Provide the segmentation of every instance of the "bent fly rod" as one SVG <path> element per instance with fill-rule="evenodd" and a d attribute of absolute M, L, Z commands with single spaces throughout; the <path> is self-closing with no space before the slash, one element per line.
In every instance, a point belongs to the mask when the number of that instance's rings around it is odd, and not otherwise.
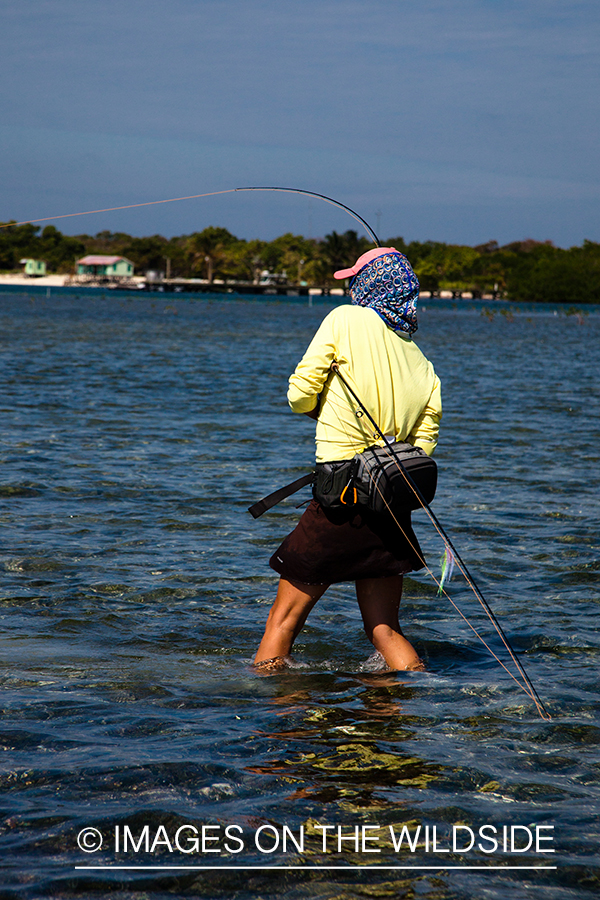
<path fill-rule="evenodd" d="M 0 224 L 0 228 L 6 228 L 58 219 L 116 211 L 202 198 L 236 192 L 253 191 L 281 192 L 294 193 L 318 198 L 349 213 L 353 218 L 364 226 L 372 238 L 377 247 L 381 246 L 379 239 L 369 224 L 355 211 L 348 206 L 326 195 L 316 192 L 298 188 L 271 186 L 247 186 L 180 197 L 164 199 L 113 207 L 40 218 Z"/>
<path fill-rule="evenodd" d="M 341 380 L 370 422 L 375 430 L 375 436 L 383 440 L 403 476 L 424 509 L 456 561 L 461 572 L 490 619 L 524 681 L 525 688 L 489 647 L 443 588 L 444 577 L 439 584 L 440 589 L 494 657 L 515 681 L 531 698 L 535 704 L 541 717 L 547 719 L 551 718 L 537 692 L 496 617 L 441 524 L 398 457 L 389 441 L 351 387 L 340 373 L 338 364 L 334 362 L 331 367 Z M 111 207 L 25 220 L 20 222 L 0 223 L 0 229 L 60 219 L 143 207 L 247 191 L 284 192 L 315 197 L 345 211 L 364 226 L 377 247 L 381 246 L 379 239 L 367 221 L 350 207 L 324 194 L 304 189 L 275 186 L 246 186 L 217 191 Z M 298 482 L 308 483 L 306 477 Z"/>
<path fill-rule="evenodd" d="M 489 604 L 482 594 L 474 579 L 442 525 L 393 448 L 393 443 L 383 432 L 353 389 L 340 372 L 338 361 L 331 363 L 331 369 L 341 380 L 375 430 L 374 437 L 382 439 L 385 445 L 410 488 L 415 494 L 446 546 L 451 552 L 472 591 L 486 612 L 523 680 L 524 685 L 517 679 L 491 649 L 452 600 L 443 588 L 443 578 L 439 585 L 440 589 L 486 647 L 500 664 L 533 701 L 541 718 L 550 720 L 550 716 L 496 616 Z M 394 518 L 400 529 L 400 523 Z"/>

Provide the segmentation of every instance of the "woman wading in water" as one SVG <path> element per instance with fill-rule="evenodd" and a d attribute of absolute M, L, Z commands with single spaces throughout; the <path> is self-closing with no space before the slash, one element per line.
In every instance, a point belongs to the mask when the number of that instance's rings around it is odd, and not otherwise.
<path fill-rule="evenodd" d="M 436 447 L 441 416 L 441 387 L 433 367 L 410 338 L 417 328 L 418 281 L 406 257 L 393 248 L 379 248 L 363 254 L 351 268 L 333 273 L 336 279 L 350 278 L 351 305 L 336 307 L 322 323 L 289 381 L 288 401 L 293 411 L 316 419 L 316 463 L 348 460 L 372 445 L 385 443 L 375 437 L 367 416 L 357 415 L 357 404 L 330 368 L 334 362 L 387 438 L 409 442 L 431 455 Z M 357 598 L 367 636 L 392 670 L 423 669 L 422 661 L 400 629 L 398 614 L 404 574 L 424 567 L 423 556 L 411 526 L 410 511 L 396 516 L 397 523 L 388 515 L 378 515 L 361 508 L 326 509 L 313 499 L 295 527 L 271 558 L 270 566 L 281 575 L 277 595 L 268 617 L 265 632 L 254 661 L 262 669 L 282 666 L 312 609 L 331 583 L 355 581 Z"/>

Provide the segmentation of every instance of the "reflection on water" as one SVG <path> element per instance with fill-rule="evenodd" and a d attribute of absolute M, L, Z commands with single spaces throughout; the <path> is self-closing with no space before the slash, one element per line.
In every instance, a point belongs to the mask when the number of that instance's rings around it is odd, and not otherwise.
<path fill-rule="evenodd" d="M 351 584 L 334 586 L 319 603 L 295 647 L 295 666 L 263 678 L 249 666 L 274 593 L 276 579 L 267 557 L 299 516 L 294 496 L 256 523 L 245 512 L 250 502 L 305 472 L 313 458 L 313 425 L 286 410 L 286 379 L 328 307 L 269 301 L 196 300 L 158 301 L 140 297 L 32 298 L 0 296 L 3 393 L 0 402 L 0 520 L 2 527 L 2 690 L 3 897 L 267 897 L 576 898 L 598 894 L 599 699 L 598 686 L 598 505 L 600 316 L 596 307 L 577 317 L 541 307 L 511 311 L 430 303 L 422 314 L 419 341 L 443 378 L 445 406 L 435 509 L 514 643 L 553 718 L 546 723 L 423 574 L 406 579 L 401 623 L 428 665 L 427 673 L 385 674 L 363 635 Z M 555 855 L 435 852 L 424 841 L 425 828 L 436 828 L 441 847 L 454 826 L 554 826 Z M 188 853 L 160 844 L 147 851 L 140 835 L 170 837 L 188 825 L 242 828 L 244 852 Z M 75 865 L 429 865 L 428 870 L 81 871 Z M 261 852 L 251 838 L 263 826 L 305 834 L 305 850 Z M 502 652 L 468 587 L 455 574 L 451 595 L 473 623 Z M 422 514 L 414 524 L 434 570 L 443 548 Z M 451 869 L 464 864 L 550 864 L 558 869 L 490 871 Z M 76 844 L 83 827 L 97 827 L 104 835 L 102 850 L 87 855 Z M 372 855 L 349 840 L 362 827 L 381 829 Z M 420 833 L 414 849 L 395 850 L 389 828 Z M 139 850 L 114 852 L 115 828 L 139 838 Z M 331 843 L 323 850 L 322 827 L 331 825 Z M 337 853 L 337 826 L 348 839 Z"/>

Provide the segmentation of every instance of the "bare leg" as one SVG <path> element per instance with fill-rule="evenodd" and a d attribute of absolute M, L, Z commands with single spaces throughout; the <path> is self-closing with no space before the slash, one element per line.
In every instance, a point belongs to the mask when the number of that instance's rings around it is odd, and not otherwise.
<path fill-rule="evenodd" d="M 259 647 L 254 661 L 254 665 L 270 661 L 283 660 L 290 652 L 294 641 L 301 630 L 311 610 L 326 590 L 329 585 L 307 585 L 280 578 L 277 595 L 268 617 L 263 638 Z"/>
<path fill-rule="evenodd" d="M 384 578 L 361 579 L 356 582 L 356 592 L 366 634 L 375 647 L 383 656 L 389 666 L 395 670 L 424 669 L 423 663 L 409 641 L 403 636 L 398 619 L 398 612 L 402 591 L 402 575 Z"/>

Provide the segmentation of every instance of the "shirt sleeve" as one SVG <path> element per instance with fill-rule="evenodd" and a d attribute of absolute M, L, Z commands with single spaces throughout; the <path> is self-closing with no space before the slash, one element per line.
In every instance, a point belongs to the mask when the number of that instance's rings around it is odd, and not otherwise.
<path fill-rule="evenodd" d="M 439 427 L 442 416 L 441 383 L 439 378 L 436 374 L 434 385 L 429 400 L 416 422 L 407 439 L 408 442 L 424 450 L 428 456 L 432 455 L 437 445 L 439 433 Z"/>
<path fill-rule="evenodd" d="M 288 396 L 288 402 L 292 410 L 297 413 L 304 413 L 312 411 L 317 405 L 319 396 L 330 374 L 330 367 L 336 356 L 336 351 L 333 332 L 333 324 L 334 310 L 323 321 L 301 360 L 289 380 Z"/>

